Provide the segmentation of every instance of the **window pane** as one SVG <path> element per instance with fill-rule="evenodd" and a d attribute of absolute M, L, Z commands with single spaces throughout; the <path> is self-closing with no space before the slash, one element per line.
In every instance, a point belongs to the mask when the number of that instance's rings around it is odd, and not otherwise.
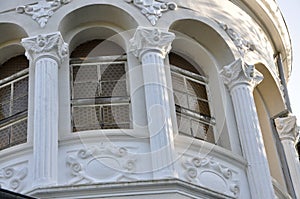
<path fill-rule="evenodd" d="M 172 73 L 172 81 L 173 89 L 179 91 L 184 91 L 186 90 L 185 86 L 184 79 L 183 77 L 178 75 L 174 73 Z"/>
<path fill-rule="evenodd" d="M 9 147 L 9 136 L 11 128 L 12 127 L 7 127 L 9 128 L 5 128 L 1 130 L 0 131 L 0 150 L 5 148 Z"/>
<path fill-rule="evenodd" d="M 175 114 L 177 115 L 177 119 L 178 129 L 181 134 L 184 134 L 189 136 L 193 135 L 191 133 L 190 121 L 189 118 L 185 116 L 180 113 Z"/>
<path fill-rule="evenodd" d="M 129 112 L 129 105 L 114 105 L 112 106 L 103 106 L 103 120 L 104 128 L 106 128 L 109 126 L 116 128 L 122 128 L 126 127 L 129 128 L 129 124 L 127 127 L 126 125 L 124 126 L 121 124 L 128 124 L 130 123 Z"/>
<path fill-rule="evenodd" d="M 190 96 L 188 96 L 189 108 L 194 111 L 202 114 L 208 116 L 210 116 L 210 112 L 208 102 L 204 102 L 200 100 L 196 97 Z"/>
<path fill-rule="evenodd" d="M 0 120 L 4 119 L 10 116 L 10 102 L 4 104 L 0 104 Z"/>
<path fill-rule="evenodd" d="M 125 64 L 123 63 L 111 63 L 107 65 L 101 65 L 101 80 L 115 80 L 126 79 L 125 72 Z"/>
<path fill-rule="evenodd" d="M 81 65 L 83 66 L 76 65 L 78 66 L 73 66 L 73 81 L 76 82 L 91 82 L 98 81 L 97 66 L 98 65 Z"/>
<path fill-rule="evenodd" d="M 174 96 L 175 104 L 181 107 L 188 108 L 187 96 L 188 95 L 177 91 L 174 91 Z"/>
<path fill-rule="evenodd" d="M 207 100 L 207 94 L 206 90 L 205 85 L 192 81 L 188 79 L 187 80 L 187 92 L 191 95 L 197 96 L 199 98 Z"/>
<path fill-rule="evenodd" d="M 25 78 L 20 80 L 20 81 L 15 82 L 13 85 L 14 87 L 13 98 L 12 111 L 12 115 L 27 110 L 28 104 L 28 77 Z"/>
<path fill-rule="evenodd" d="M 99 86 L 98 82 L 86 82 L 84 83 L 74 83 L 74 89 L 73 87 L 74 95 L 74 99 L 83 98 L 93 98 L 97 96 L 98 96 L 98 90 L 99 92 L 98 84 Z"/>
<path fill-rule="evenodd" d="M 86 106 L 81 107 L 73 107 L 73 113 L 72 111 L 73 117 L 73 127 L 77 130 L 75 131 L 85 130 L 101 129 L 100 125 L 99 121 L 101 121 L 101 117 L 100 108 L 99 106 Z"/>
<path fill-rule="evenodd" d="M 11 129 L 12 128 L 11 136 L 10 140 L 11 146 L 23 143 L 25 143 L 27 138 L 27 119 L 22 121 L 21 121 L 13 125 L 12 125 Z"/>
<path fill-rule="evenodd" d="M 101 96 L 103 97 L 120 96 L 127 96 L 126 80 L 120 80 L 118 81 L 111 81 L 101 82 L 101 87 L 102 91 Z"/>
<path fill-rule="evenodd" d="M 200 139 L 206 140 L 207 131 L 208 127 L 208 125 L 201 123 L 199 121 L 191 119 L 193 120 L 191 120 L 192 132 L 193 136 Z"/>
<path fill-rule="evenodd" d="M 10 85 L 0 88 L 0 104 L 3 104 L 9 102 L 11 97 L 11 85 Z"/>

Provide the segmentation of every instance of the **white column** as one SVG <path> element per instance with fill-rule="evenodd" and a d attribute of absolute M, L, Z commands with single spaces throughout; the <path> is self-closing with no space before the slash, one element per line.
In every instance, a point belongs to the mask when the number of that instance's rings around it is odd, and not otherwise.
<path fill-rule="evenodd" d="M 150 141 L 152 160 L 153 175 L 155 179 L 162 178 L 169 178 L 174 176 L 173 159 L 174 161 L 173 153 L 174 149 L 173 132 L 169 100 L 170 92 L 167 85 L 164 61 L 166 54 L 171 50 L 171 43 L 175 37 L 173 33 L 161 31 L 156 28 L 145 28 L 139 27 L 135 33 L 134 37 L 130 40 L 131 44 L 131 50 L 135 56 L 139 59 L 142 64 L 144 83 L 146 105 L 148 121 L 148 128 L 150 136 Z"/>
<path fill-rule="evenodd" d="M 292 115 L 288 115 L 287 117 L 279 118 L 275 119 L 275 123 L 276 127 L 278 133 L 285 153 L 286 159 L 290 173 L 291 178 L 297 198 L 300 198 L 300 166 L 298 157 L 298 153 L 295 147 L 296 142 L 298 138 L 298 134 L 299 134 L 296 123 L 296 117 Z"/>
<path fill-rule="evenodd" d="M 257 84 L 258 84 L 263 80 L 263 76 L 255 69 L 253 65 L 247 65 L 243 60 L 239 59 L 228 65 L 223 67 L 221 75 L 230 92 L 234 108 L 239 135 L 242 147 L 243 154 L 248 163 L 247 174 L 252 198 L 270 199 L 274 199 L 275 197 L 273 186 L 264 145 L 256 108 L 253 95 L 253 90 Z"/>
<path fill-rule="evenodd" d="M 56 184 L 57 180 L 58 135 L 58 68 L 62 61 L 68 54 L 68 45 L 64 43 L 59 32 L 45 35 L 39 35 L 35 37 L 26 38 L 21 41 L 26 50 L 26 55 L 30 62 L 30 66 L 34 68 L 35 73 L 34 88 L 34 112 L 33 159 L 34 187 L 42 187 Z"/>

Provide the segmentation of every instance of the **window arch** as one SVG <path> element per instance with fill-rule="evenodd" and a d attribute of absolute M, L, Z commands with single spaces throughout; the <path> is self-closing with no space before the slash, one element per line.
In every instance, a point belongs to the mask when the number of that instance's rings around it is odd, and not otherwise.
<path fill-rule="evenodd" d="M 76 47 L 71 54 L 70 60 L 71 74 L 72 108 L 72 118 L 73 132 L 86 130 L 107 129 L 126 129 L 131 128 L 130 119 L 130 99 L 128 89 L 128 84 L 126 76 L 127 66 L 125 50 L 113 41 L 96 39 L 94 40 L 88 41 Z"/>
<path fill-rule="evenodd" d="M 172 51 L 169 55 L 169 59 L 171 70 L 171 75 L 176 114 L 178 129 L 180 134 L 191 136 L 195 138 L 211 142 L 214 142 L 213 125 L 215 124 L 214 119 L 211 115 L 209 104 L 209 98 L 207 90 L 207 78 L 203 74 L 199 67 L 195 67 L 195 64 L 188 61 L 182 56 Z"/>
<path fill-rule="evenodd" d="M 28 71 L 29 63 L 24 55 L 20 55 L 10 59 L 1 65 L 0 66 L 0 150 L 23 143 L 27 142 L 27 121 L 28 99 Z"/>

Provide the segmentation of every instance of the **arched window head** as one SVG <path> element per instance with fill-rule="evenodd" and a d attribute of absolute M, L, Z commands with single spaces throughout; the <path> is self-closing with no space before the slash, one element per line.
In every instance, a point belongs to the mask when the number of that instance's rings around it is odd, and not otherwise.
<path fill-rule="evenodd" d="M 73 130 L 74 132 L 78 131 L 102 129 L 126 129 L 130 128 L 130 101 L 128 89 L 128 84 L 126 76 L 127 66 L 125 51 L 117 44 L 113 42 L 105 40 L 91 40 L 80 45 L 72 52 L 70 65 L 71 67 L 71 79 L 72 101 L 72 118 Z"/>
<path fill-rule="evenodd" d="M 28 68 L 29 64 L 28 61 L 24 55 L 20 55 L 12 58 L 7 61 L 0 66 L 0 150 L 23 143 L 27 142 L 27 120 L 28 98 Z"/>
<path fill-rule="evenodd" d="M 190 62 L 178 54 L 171 52 L 169 55 L 169 60 L 171 68 L 171 74 L 174 98 L 176 110 L 177 122 L 180 135 L 181 134 L 187 135 L 199 139 L 205 140 L 210 142 L 214 142 L 214 138 L 213 131 L 214 120 L 211 115 L 209 105 L 209 100 L 207 84 L 207 78 L 203 76 L 201 69 Z"/>

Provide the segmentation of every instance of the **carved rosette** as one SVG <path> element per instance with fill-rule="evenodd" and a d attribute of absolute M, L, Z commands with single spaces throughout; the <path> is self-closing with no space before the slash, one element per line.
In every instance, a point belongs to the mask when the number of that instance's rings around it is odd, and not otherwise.
<path fill-rule="evenodd" d="M 249 65 L 244 62 L 241 58 L 239 58 L 230 64 L 223 67 L 223 68 L 220 73 L 224 81 L 225 85 L 227 85 L 230 91 L 235 85 L 244 84 L 246 84 L 251 86 L 252 89 L 257 85 L 263 80 L 263 76 L 260 72 L 256 70 L 254 65 Z"/>
<path fill-rule="evenodd" d="M 229 195 L 235 197 L 239 196 L 240 189 L 237 173 L 233 170 L 223 165 L 212 158 L 205 157 L 191 157 L 185 158 L 182 162 L 182 166 L 184 170 L 183 177 L 188 181 L 195 184 Z"/>
<path fill-rule="evenodd" d="M 276 128 L 278 133 L 281 140 L 291 140 L 294 142 L 295 142 L 298 136 L 299 132 L 298 131 L 297 124 L 296 120 L 297 122 L 296 116 L 290 115 L 289 116 L 281 118 L 276 118 L 275 121 Z"/>
<path fill-rule="evenodd" d="M 33 20 L 34 20 L 38 23 L 41 28 L 44 28 L 46 25 L 49 19 L 54 13 L 54 12 L 62 6 L 69 3 L 72 0 L 41 0 L 37 2 L 38 3 L 28 5 L 20 6 L 16 8 L 16 12 L 21 14 L 25 14 L 31 16 Z"/>
<path fill-rule="evenodd" d="M 131 47 L 130 45 L 130 50 L 135 56 L 141 60 L 142 56 L 147 52 L 152 51 L 161 53 L 162 57 L 165 58 L 166 54 L 168 54 L 171 49 L 171 44 L 172 42 L 175 38 L 175 34 L 170 32 L 162 31 L 157 28 L 150 28 L 138 27 L 133 37 L 130 41 Z"/>
<path fill-rule="evenodd" d="M 173 2 L 166 2 L 159 0 L 124 0 L 128 3 L 131 3 L 141 10 L 141 13 L 147 17 L 147 18 L 153 26 L 156 25 L 156 24 L 158 20 L 162 15 L 162 13 L 167 11 L 170 10 L 176 10 L 177 8 L 177 4 Z"/>
<path fill-rule="evenodd" d="M 113 181 L 132 180 L 136 180 L 132 176 L 135 171 L 136 165 L 136 158 L 128 152 L 127 148 L 114 146 L 110 144 L 102 143 L 100 145 L 94 146 L 88 149 L 82 149 L 78 150 L 75 154 L 69 154 L 66 158 L 66 163 L 71 172 L 70 172 L 72 177 L 69 182 L 69 184 L 89 184 L 94 182 Z"/>
<path fill-rule="evenodd" d="M 24 187 L 25 186 L 24 182 L 23 182 L 26 177 L 28 173 L 28 171 L 27 167 L 20 167 L 10 166 L 8 167 L 7 167 L 0 169 L 0 182 L 1 188 L 7 189 L 15 191 L 21 191 Z"/>
<path fill-rule="evenodd" d="M 242 57 L 243 57 L 250 51 L 254 51 L 255 49 L 255 45 L 246 40 L 242 38 L 240 34 L 231 28 L 227 25 L 223 23 L 221 23 L 217 21 L 217 22 L 220 26 L 227 34 L 234 43 Z"/>
<path fill-rule="evenodd" d="M 46 57 L 48 56 L 53 58 L 60 63 L 68 56 L 68 44 L 64 42 L 62 37 L 60 33 L 59 32 L 55 32 L 55 33 L 39 35 L 34 37 L 26 38 L 21 41 L 22 44 L 26 50 L 25 54 L 29 60 L 34 61 L 35 61 L 40 57 Z"/>

